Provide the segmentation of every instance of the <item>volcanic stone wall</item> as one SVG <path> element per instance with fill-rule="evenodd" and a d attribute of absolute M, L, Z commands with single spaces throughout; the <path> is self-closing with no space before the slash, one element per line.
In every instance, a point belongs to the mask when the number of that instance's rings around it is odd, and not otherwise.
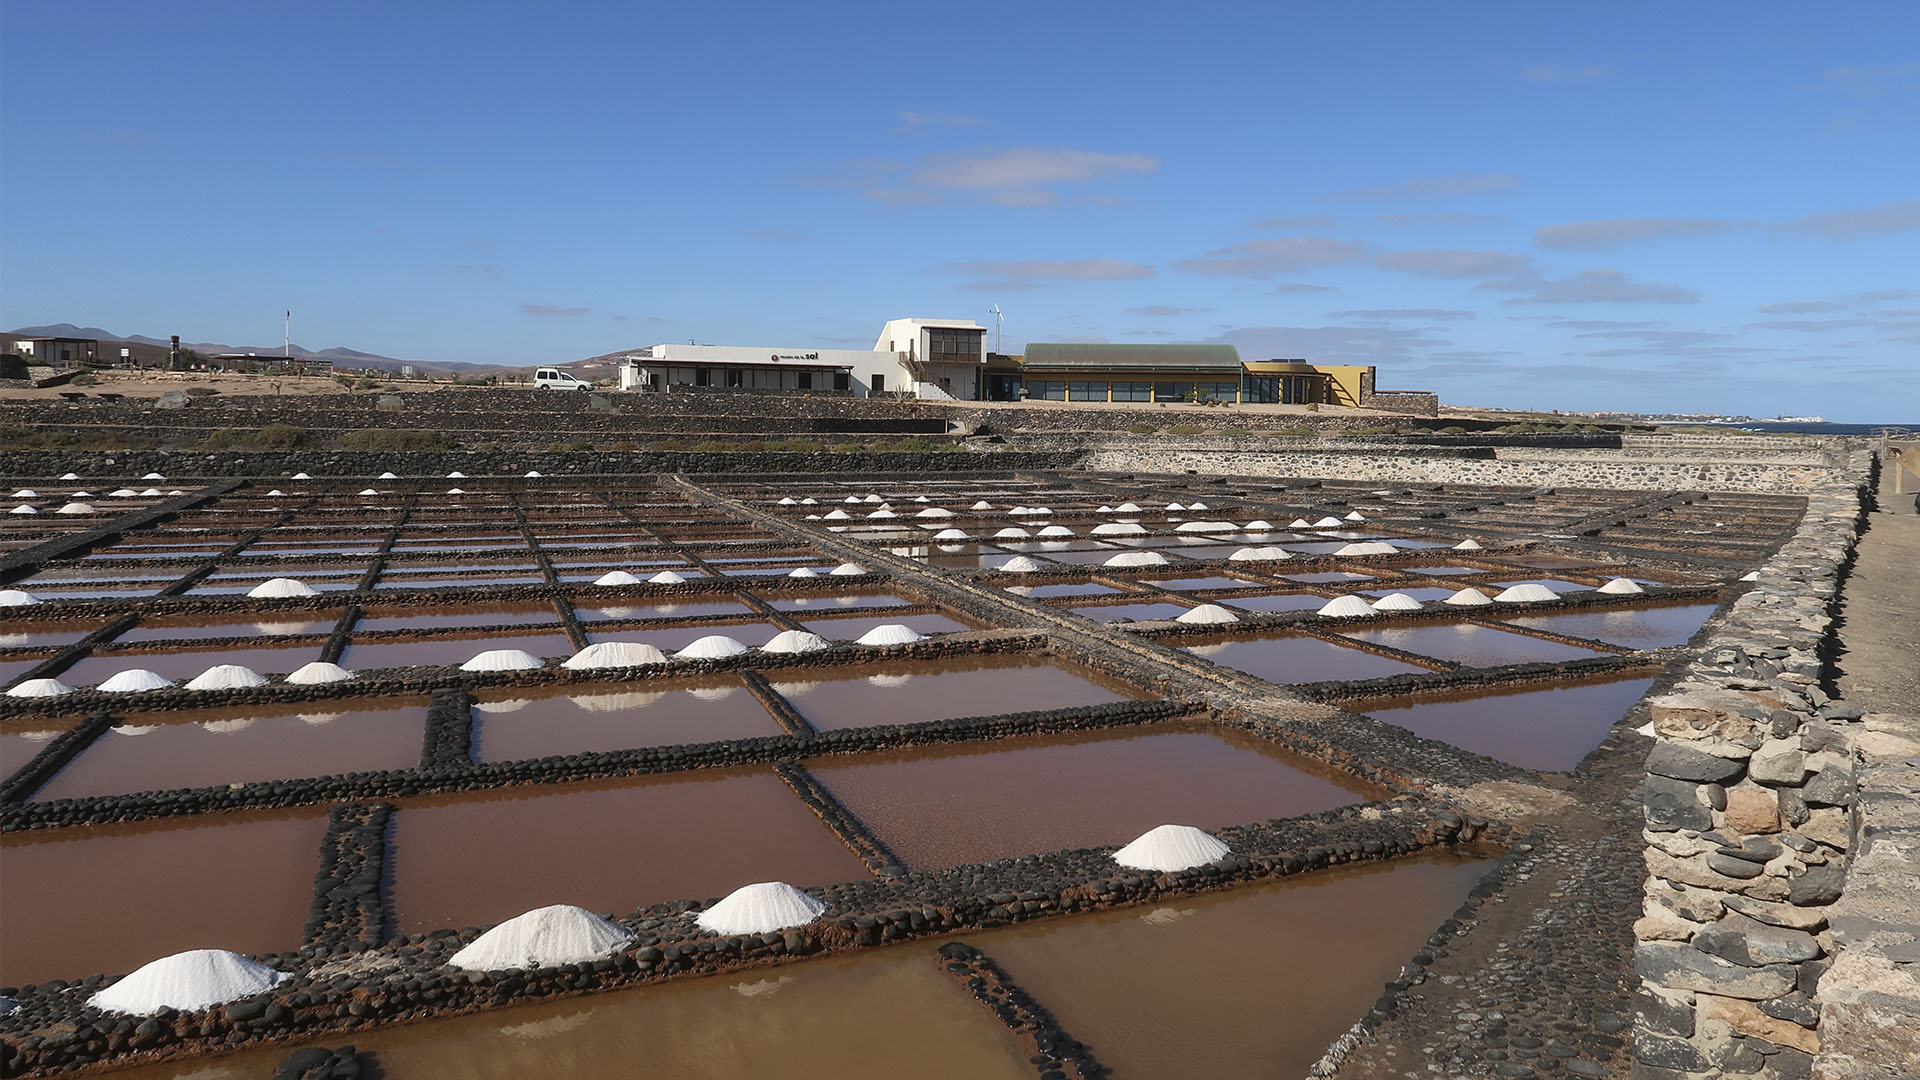
<path fill-rule="evenodd" d="M 676 473 L 787 473 L 805 475 L 844 473 L 853 476 L 893 473 L 1045 471 L 1073 466 L 1077 452 L 983 452 L 947 451 L 890 453 L 676 452 L 636 451 L 499 451 L 428 452 L 342 451 L 247 451 L 212 453 L 188 451 L 11 451 L 7 457 L 7 475 L 20 478 L 56 476 L 72 470 L 84 477 L 159 472 L 169 477 L 286 477 L 303 470 L 319 478 L 372 477 L 389 470 L 404 477 L 441 476 L 456 470 L 475 476 L 520 476 L 533 469 L 548 475 L 652 475 Z"/>
<path fill-rule="evenodd" d="M 1862 490 L 1815 492 L 1795 537 L 1758 571 L 1752 590 L 1738 598 L 1700 656 L 1666 694 L 1649 703 L 1656 737 L 1642 793 L 1648 874 L 1643 917 L 1635 924 L 1636 968 L 1642 984 L 1636 1003 L 1635 1078 L 1652 1080 L 1740 1074 L 1794 1080 L 1810 1076 L 1822 1036 L 1821 977 L 1833 963 L 1837 946 L 1828 913 L 1846 888 L 1848 859 L 1857 842 L 1855 733 L 1861 710 L 1833 701 L 1821 684 L 1833 608 L 1862 519 Z M 1864 454 L 1856 456 L 1856 478 L 1869 474 Z"/>

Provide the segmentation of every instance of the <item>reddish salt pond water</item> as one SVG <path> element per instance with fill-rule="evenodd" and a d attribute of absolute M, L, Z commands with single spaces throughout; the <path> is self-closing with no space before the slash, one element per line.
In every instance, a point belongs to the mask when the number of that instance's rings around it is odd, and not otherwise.
<path fill-rule="evenodd" d="M 345 652 L 340 665 L 355 671 L 407 666 L 461 665 L 479 653 L 496 650 L 520 649 L 545 659 L 570 657 L 577 651 L 566 634 L 556 633 L 515 635 L 482 635 L 454 638 L 438 638 L 401 641 L 363 641 L 356 639 Z"/>
<path fill-rule="evenodd" d="M 1341 636 L 1475 667 L 1487 667 L 1530 662 L 1554 662 L 1606 654 L 1587 649 L 1470 624 L 1369 628 L 1343 632 Z"/>
<path fill-rule="evenodd" d="M 807 630 L 831 641 L 854 641 L 874 628 L 885 625 L 903 625 L 924 635 L 970 631 L 977 627 L 944 614 L 929 613 L 910 615 L 891 615 L 810 620 L 801 623 Z"/>
<path fill-rule="evenodd" d="M 662 603 L 642 601 L 591 601 L 595 606 L 586 606 L 588 598 L 575 598 L 575 615 L 581 622 L 624 620 L 686 618 L 715 615 L 749 615 L 754 613 L 748 605 L 731 597 L 719 599 L 695 599 Z"/>
<path fill-rule="evenodd" d="M 35 801 L 297 778 L 349 772 L 414 768 L 420 761 L 425 702 L 401 703 L 383 699 L 379 708 L 357 701 L 314 702 L 295 711 L 286 706 L 246 707 L 130 715 L 124 723 L 106 731 L 36 792 Z"/>
<path fill-rule="evenodd" d="M 6 660 L 0 660 L 0 685 L 5 685 L 46 660 L 51 653 L 34 657 Z"/>
<path fill-rule="evenodd" d="M 610 750 L 779 735 L 783 730 L 737 677 L 714 679 L 655 681 L 600 688 L 568 687 L 563 691 L 492 690 L 476 695 L 474 753 L 479 761 L 502 761 Z"/>
<path fill-rule="evenodd" d="M 1302 610 L 1317 610 L 1329 602 L 1329 598 L 1309 593 L 1271 593 L 1262 595 L 1227 598 L 1218 602 L 1226 606 L 1250 611 L 1271 612 Z"/>
<path fill-rule="evenodd" d="M 1160 620 L 1175 618 L 1190 609 L 1186 605 L 1168 602 L 1148 603 L 1080 606 L 1069 609 L 1074 613 L 1099 622 L 1111 622 L 1121 619 L 1129 619 L 1135 621 Z"/>
<path fill-rule="evenodd" d="M 1309 636 L 1282 633 L 1256 637 L 1218 638 L 1187 646 L 1185 650 L 1208 660 L 1275 683 L 1298 683 L 1368 679 L 1407 673 L 1424 673 L 1430 670 L 1400 660 L 1342 646 Z"/>
<path fill-rule="evenodd" d="M 72 726 L 72 721 L 46 721 L 29 719 L 15 723 L 35 725 L 30 729 L 17 730 L 0 735 L 0 779 L 10 776 L 39 753 L 46 744 L 63 731 Z"/>
<path fill-rule="evenodd" d="M 1115 594 L 1121 591 L 1111 587 L 1095 583 L 1062 583 L 1056 584 L 1025 587 L 1016 585 L 1007 587 L 1007 591 L 1012 592 L 1034 599 L 1107 595 Z"/>
<path fill-rule="evenodd" d="M 114 644 L 127 644 L 136 642 L 214 638 L 239 638 L 330 633 L 337 621 L 340 612 L 309 612 L 301 611 L 275 615 L 259 615 L 256 621 L 235 621 L 232 616 L 207 617 L 187 619 L 143 619 L 140 625 L 117 636 Z"/>
<path fill-rule="evenodd" d="M 315 644 L 242 648 L 208 648 L 189 651 L 153 652 L 96 653 L 80 661 L 58 676 L 61 681 L 76 687 L 97 685 L 119 672 L 134 669 L 149 670 L 177 683 L 188 681 L 215 665 L 233 664 L 245 666 L 263 675 L 289 673 L 318 658 L 322 645 Z"/>
<path fill-rule="evenodd" d="M 840 608 L 885 607 L 905 606 L 911 602 L 901 597 L 887 593 L 852 593 L 848 594 L 828 594 L 804 596 L 767 596 L 768 603 L 777 610 L 801 613 L 831 612 Z"/>
<path fill-rule="evenodd" d="M 1368 706 L 1359 703 L 1348 707 L 1430 738 L 1526 768 L 1551 771 L 1571 770 L 1604 739 L 1607 733 L 1650 688 L 1653 679 L 1637 678 L 1606 681 L 1453 694 Z"/>
<path fill-rule="evenodd" d="M 355 631 L 382 630 L 430 630 L 463 627 L 502 625 L 558 624 L 559 616 L 555 607 L 547 601 L 523 604 L 439 609 L 389 610 L 364 614 L 355 625 Z"/>
<path fill-rule="evenodd" d="M 731 637 L 750 647 L 759 647 L 780 631 L 772 624 L 761 622 L 736 622 L 629 630 L 596 629 L 587 636 L 594 643 L 609 641 L 635 641 L 653 645 L 669 655 L 703 637 L 717 635 Z"/>
<path fill-rule="evenodd" d="M 54 622 L 50 623 L 0 622 L 0 647 L 45 647 L 69 645 L 82 639 L 106 624 L 101 619 L 84 624 Z"/>
<path fill-rule="evenodd" d="M 1092 705 L 1150 697 L 1146 692 L 1087 670 L 1069 667 L 1044 657 L 985 655 L 952 657 L 934 661 L 904 661 L 865 665 L 858 668 L 784 669 L 767 673 L 775 688 L 819 731 Z"/>
<path fill-rule="evenodd" d="M 744 884 L 778 879 L 801 886 L 866 878 L 867 870 L 768 768 L 703 771 L 671 777 L 561 785 L 404 800 L 394 817 L 390 859 L 395 933 L 496 923 L 544 905 L 571 903 L 596 911 L 623 913 L 664 900 L 719 897 Z"/>
<path fill-rule="evenodd" d="M 1260 583 L 1230 576 L 1217 575 L 1193 577 L 1151 580 L 1146 583 L 1176 591 L 1212 590 L 1257 587 Z"/>
<path fill-rule="evenodd" d="M 1650 649 L 1682 644 L 1690 640 L 1716 608 L 1715 603 L 1654 608 L 1632 609 L 1534 616 L 1502 620 L 1515 625 L 1639 649 Z"/>
<path fill-rule="evenodd" d="M 161 956 L 196 948 L 221 948 L 247 953 L 290 950 L 300 945 L 326 825 L 325 807 L 286 812 L 206 815 L 185 820 L 11 833 L 0 844 L 0 985 L 19 985 L 97 973 L 124 973 Z"/>
<path fill-rule="evenodd" d="M 357 1033 L 353 1045 L 374 1055 L 385 1080 L 426 1080 L 454 1076 L 474 1080 L 551 1080 L 593 1077 L 644 1077 L 654 1080 L 885 1080 L 902 1076 L 935 1080 L 1030 1080 L 1035 1074 L 1004 1027 L 938 967 L 934 944 L 918 944 L 816 959 L 797 964 Z M 196 1059 L 113 1074 L 123 1080 L 257 1080 L 269 1076 L 292 1046 L 213 1060 Z M 698 1037 L 661 1037 L 668 1032 L 703 1033 Z"/>
<path fill-rule="evenodd" d="M 1066 919 L 1050 919 L 969 937 L 1120 1077 L 1302 1076 L 1369 1006 L 1433 929 L 1456 909 L 1488 865 L 1482 860 L 1442 854 L 1376 865 L 1337 868 L 1250 888 Z"/>
<path fill-rule="evenodd" d="M 1123 843 L 1160 824 L 1174 821 L 1208 829 L 1293 816 L 1377 798 L 1378 792 L 1350 778 L 1311 767 L 1248 735 L 1177 728 L 1077 734 L 809 760 L 806 767 L 912 868 L 937 868 L 1054 850 Z"/>

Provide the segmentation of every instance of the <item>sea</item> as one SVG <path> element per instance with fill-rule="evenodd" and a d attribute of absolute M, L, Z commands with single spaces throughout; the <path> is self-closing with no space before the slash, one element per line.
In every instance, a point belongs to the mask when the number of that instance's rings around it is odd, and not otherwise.
<path fill-rule="evenodd" d="M 1716 425 L 1744 431 L 1783 434 L 1854 436 L 1874 436 L 1887 429 L 1894 429 L 1895 434 L 1920 434 L 1920 422 L 1876 424 L 1856 424 L 1754 421 L 1740 424 Z"/>

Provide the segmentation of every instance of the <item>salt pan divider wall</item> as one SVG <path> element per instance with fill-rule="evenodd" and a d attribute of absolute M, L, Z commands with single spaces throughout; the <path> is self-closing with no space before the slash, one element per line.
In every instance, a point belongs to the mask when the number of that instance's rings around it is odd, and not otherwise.
<path fill-rule="evenodd" d="M 1863 519 L 1863 484 L 1871 474 L 1870 457 L 1857 452 L 1831 490 L 1811 493 L 1805 515 L 1791 540 L 1761 568 L 1751 590 L 1737 599 L 1704 650 L 1668 693 L 1650 702 L 1656 740 L 1642 791 L 1647 870 L 1644 915 L 1635 925 L 1635 965 L 1642 984 L 1636 1000 L 1635 1080 L 1675 1080 L 1738 1074 L 1793 1080 L 1810 1077 L 1821 1042 L 1820 979 L 1832 964 L 1836 945 L 1828 914 L 1845 887 L 1847 862 L 1857 836 L 1855 722 L 1861 710 L 1833 702 L 1821 687 L 1836 599 Z"/>

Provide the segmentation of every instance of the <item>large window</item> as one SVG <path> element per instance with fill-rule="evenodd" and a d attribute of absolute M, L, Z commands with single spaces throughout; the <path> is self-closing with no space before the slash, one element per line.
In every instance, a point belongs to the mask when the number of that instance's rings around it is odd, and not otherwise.
<path fill-rule="evenodd" d="M 1279 395 L 1278 380 L 1271 376 L 1247 376 L 1243 383 L 1243 400 L 1247 403 L 1279 403 Z"/>
<path fill-rule="evenodd" d="M 1236 399 L 1237 383 L 1233 382 L 1197 382 L 1195 386 L 1198 401 L 1218 400 L 1231 402 Z"/>
<path fill-rule="evenodd" d="M 1154 400 L 1160 402 L 1175 402 L 1186 401 L 1194 388 L 1194 383 L 1185 381 L 1154 382 Z"/>
<path fill-rule="evenodd" d="M 1037 400 L 1066 400 L 1067 382 L 1057 380 L 1030 380 L 1025 381 L 1028 399 Z"/>
<path fill-rule="evenodd" d="M 928 328 L 928 360 L 932 362 L 967 362 L 983 360 L 984 330 L 971 330 Z"/>
<path fill-rule="evenodd" d="M 1071 381 L 1068 385 L 1068 395 L 1070 400 L 1079 401 L 1105 401 L 1107 397 L 1107 386 L 1106 382 L 1080 381 Z"/>
<path fill-rule="evenodd" d="M 1112 401 L 1144 402 L 1152 400 L 1152 383 L 1141 381 L 1131 381 L 1129 382 L 1115 382 L 1111 384 Z"/>

